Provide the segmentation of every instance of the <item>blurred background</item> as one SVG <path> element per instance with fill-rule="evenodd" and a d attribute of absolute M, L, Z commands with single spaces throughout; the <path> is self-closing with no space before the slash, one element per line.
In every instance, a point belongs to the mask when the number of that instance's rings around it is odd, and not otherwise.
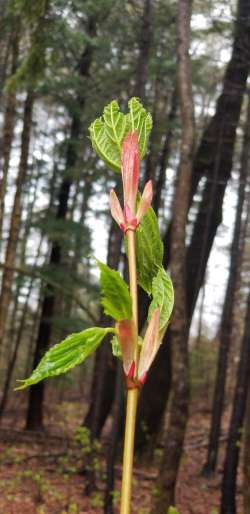
<path fill-rule="evenodd" d="M 121 191 L 120 178 L 98 159 L 88 137 L 88 127 L 110 101 L 116 98 L 124 111 L 131 96 L 139 97 L 154 119 L 148 154 L 141 164 L 141 186 L 151 177 L 154 185 L 153 206 L 158 215 L 164 246 L 164 265 L 171 270 L 170 247 L 171 224 L 180 151 L 181 125 L 176 72 L 176 0 L 0 0 L 0 330 L 0 511 L 6 514 L 114 513 L 118 506 L 124 406 L 123 381 L 119 362 L 113 357 L 110 342 L 106 341 L 91 359 L 67 375 L 43 382 L 24 392 L 13 392 L 16 381 L 28 376 L 46 350 L 71 332 L 110 322 L 102 313 L 99 304 L 98 274 L 95 257 L 124 272 L 125 253 L 119 228 L 112 222 L 108 206 L 108 195 L 111 187 Z M 171 388 L 171 377 L 178 363 L 171 353 L 171 334 L 165 339 L 140 396 L 136 443 L 135 488 L 133 511 L 139 514 L 162 514 L 154 509 L 154 503 L 161 493 L 159 478 L 164 468 L 167 484 L 181 514 L 250 514 L 250 402 L 247 398 L 250 372 L 250 269 L 249 265 L 250 199 L 250 109 L 248 76 L 250 64 L 250 3 L 246 0 L 193 0 L 190 49 L 195 120 L 195 144 L 186 239 L 186 299 L 188 322 L 186 371 L 189 377 L 188 413 L 175 408 L 175 385 Z M 184 446 L 174 448 L 170 466 L 166 452 L 166 440 L 169 436 L 168 421 L 172 415 L 171 429 L 185 437 Z M 140 320 L 143 325 L 148 299 L 140 295 Z"/>

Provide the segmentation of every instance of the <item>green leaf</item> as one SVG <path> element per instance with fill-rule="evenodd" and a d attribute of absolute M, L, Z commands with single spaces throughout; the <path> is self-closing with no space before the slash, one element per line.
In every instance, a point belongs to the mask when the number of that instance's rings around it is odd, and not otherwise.
<path fill-rule="evenodd" d="M 24 380 L 19 380 L 23 383 L 16 389 L 18 390 L 23 389 L 29 386 L 37 383 L 46 378 L 56 376 L 65 373 L 69 370 L 80 364 L 91 354 L 95 351 L 106 334 L 115 332 L 115 328 L 105 328 L 93 327 L 81 332 L 69 335 L 66 339 L 52 347 L 47 351 L 36 368 L 32 373 L 30 377 Z"/>
<path fill-rule="evenodd" d="M 112 348 L 112 352 L 114 356 L 122 360 L 122 356 L 121 347 L 118 339 L 116 335 L 114 335 L 111 341 Z"/>
<path fill-rule="evenodd" d="M 152 291 L 152 282 L 162 264 L 163 254 L 163 244 L 160 237 L 160 233 L 157 218 L 154 210 L 150 208 L 142 219 L 139 226 L 136 231 L 136 257 L 137 263 L 138 283 L 149 295 Z"/>
<path fill-rule="evenodd" d="M 179 511 L 174 507 L 170 507 L 167 512 L 167 514 L 179 514 Z"/>
<path fill-rule="evenodd" d="M 174 294 L 173 285 L 171 280 L 169 276 L 166 272 L 162 266 L 156 275 L 153 279 L 152 286 L 152 292 L 153 298 L 149 308 L 148 319 L 150 319 L 153 313 L 157 307 L 160 307 L 160 331 L 164 329 L 168 322 L 172 312 L 174 303 Z"/>
<path fill-rule="evenodd" d="M 101 272 L 100 281 L 101 288 L 102 292 L 102 297 L 101 302 L 105 313 L 113 318 L 118 321 L 128 319 L 132 319 L 132 302 L 127 283 L 123 280 L 119 272 L 112 269 L 108 266 L 104 264 L 99 261 L 97 261 L 99 267 Z"/>
<path fill-rule="evenodd" d="M 103 119 L 105 124 L 106 133 L 109 139 L 120 148 L 126 132 L 126 128 L 127 124 L 125 115 L 119 111 L 119 107 L 118 102 L 114 100 L 108 105 L 104 109 L 103 115 Z"/>
<path fill-rule="evenodd" d="M 110 167 L 116 171 L 120 171 L 121 161 L 121 153 L 122 141 L 129 132 L 136 130 L 138 134 L 141 160 L 147 151 L 148 138 L 152 128 L 152 120 L 151 116 L 143 107 L 137 98 L 133 98 L 128 102 L 129 108 L 129 113 L 125 115 L 120 110 L 118 102 L 114 100 L 104 108 L 103 116 L 98 118 L 90 125 L 89 130 L 93 148 L 97 153 Z"/>
<path fill-rule="evenodd" d="M 130 113 L 127 116 L 127 124 L 129 128 L 129 131 L 136 131 L 138 134 L 140 153 L 141 160 L 145 156 L 147 149 L 148 140 L 150 133 L 152 129 L 152 118 L 150 114 L 145 110 L 140 102 L 137 98 L 134 97 L 129 100 L 128 104 Z"/>
<path fill-rule="evenodd" d="M 96 152 L 110 167 L 116 171 L 120 171 L 121 153 L 121 142 L 125 135 L 126 123 L 126 119 L 125 115 L 119 112 L 119 107 L 117 102 L 113 100 L 104 110 L 104 116 L 97 119 L 90 125 L 89 129 L 92 145 Z M 126 133 L 128 133 L 127 129 Z"/>

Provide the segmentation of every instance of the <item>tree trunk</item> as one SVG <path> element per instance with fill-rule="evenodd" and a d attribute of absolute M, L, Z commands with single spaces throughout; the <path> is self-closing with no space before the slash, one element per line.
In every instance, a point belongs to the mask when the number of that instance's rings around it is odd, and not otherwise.
<path fill-rule="evenodd" d="M 31 277 L 26 296 L 18 329 L 14 341 L 14 345 L 13 352 L 9 361 L 8 365 L 5 379 L 3 387 L 3 392 L 0 404 L 0 422 L 4 412 L 8 399 L 10 385 L 14 368 L 16 363 L 18 353 L 22 339 L 23 332 L 25 327 L 29 305 L 29 301 L 30 297 L 33 287 L 35 277 Z M 43 239 L 41 238 L 37 251 L 35 262 L 38 262 L 40 255 L 41 248 Z"/>
<path fill-rule="evenodd" d="M 34 99 L 34 93 L 30 90 L 27 94 L 24 110 L 24 116 L 22 136 L 20 161 L 17 180 L 16 183 L 16 189 L 10 224 L 9 235 L 6 252 L 5 260 L 6 266 L 3 272 L 0 302 L 0 344 L 2 345 L 6 328 L 9 308 L 11 300 L 11 290 L 14 271 L 13 269 L 15 261 L 19 235 L 21 224 L 21 202 L 23 187 L 25 182 L 27 170 L 32 120 L 32 115 Z"/>
<path fill-rule="evenodd" d="M 0 180 L 0 244 L 1 246 L 3 221 L 5 206 L 5 198 L 9 165 L 14 129 L 16 114 L 16 91 L 11 91 L 7 94 L 6 105 L 4 120 L 2 146 L 2 170 Z M 18 62 L 20 26 L 18 18 L 14 18 L 13 23 L 13 28 L 10 41 L 12 56 L 11 75 L 14 75 L 17 69 Z"/>
<path fill-rule="evenodd" d="M 250 102 L 248 99 L 248 106 L 241 160 L 241 168 L 239 176 L 238 199 L 232 244 L 230 256 L 230 267 L 220 329 L 220 343 L 216 377 L 213 401 L 212 416 L 207 461 L 204 468 L 203 473 L 209 475 L 213 473 L 216 468 L 222 415 L 223 411 L 229 350 L 230 350 L 233 326 L 233 317 L 236 288 L 238 280 L 238 272 L 241 266 L 242 256 L 239 251 L 240 245 L 240 238 L 242 222 L 242 217 L 250 158 Z"/>
<path fill-rule="evenodd" d="M 136 68 L 136 78 L 134 90 L 134 95 L 139 97 L 143 103 L 145 99 L 145 87 L 147 79 L 148 71 L 149 56 L 152 43 L 152 19 L 153 13 L 152 4 L 152 0 L 144 0 L 144 8 L 142 18 L 142 22 L 139 39 L 139 57 Z"/>
<path fill-rule="evenodd" d="M 115 390 L 115 396 L 113 408 L 113 420 L 108 449 L 107 455 L 106 468 L 106 473 L 107 477 L 106 482 L 105 501 L 104 506 L 104 514 L 114 514 L 113 505 L 113 496 L 115 481 L 115 471 L 114 469 L 116 456 L 118 443 L 120 438 L 122 421 L 121 412 L 123 408 L 124 401 L 123 400 L 123 372 L 122 367 L 119 362 L 117 368 L 117 372 Z"/>
<path fill-rule="evenodd" d="M 47 284 L 47 292 L 43 300 L 41 310 L 41 315 L 36 344 L 34 358 L 33 367 L 36 367 L 49 345 L 56 297 L 56 293 L 53 286 Z M 41 430 L 43 427 L 43 410 L 44 382 L 40 382 L 31 388 L 29 392 L 29 396 L 26 426 L 27 430 Z M 81 121 L 78 114 L 74 114 L 72 118 L 70 137 L 67 148 L 65 167 L 66 171 L 73 168 L 76 164 L 78 156 L 77 145 L 81 131 Z M 73 180 L 66 174 L 60 188 L 56 218 L 61 220 L 66 218 L 71 185 Z M 90 42 L 83 52 L 78 67 L 80 77 L 87 77 L 89 74 L 93 48 Z M 53 241 L 49 262 L 52 267 L 58 266 L 61 261 L 61 248 L 59 243 Z M 95 32 L 95 23 L 90 19 L 89 28 L 89 35 L 93 36 Z M 77 101 L 83 110 L 84 105 L 84 98 L 82 97 Z"/>
<path fill-rule="evenodd" d="M 244 513 L 245 514 L 250 514 L 250 374 L 248 380 L 248 389 L 247 404 L 245 418 L 244 441 L 244 454 L 243 471 L 244 475 L 243 486 Z"/>
<path fill-rule="evenodd" d="M 242 435 L 247 396 L 248 384 L 250 369 L 250 293 L 249 293 L 246 313 L 244 334 L 242 340 L 235 392 L 233 406 L 233 410 L 231 418 L 224 467 L 222 485 L 221 514 L 236 514 L 237 510 L 236 505 L 237 469 L 239 460 L 240 446 Z"/>
<path fill-rule="evenodd" d="M 16 16 L 13 16 L 11 30 L 9 34 L 9 23 L 8 14 L 6 14 L 8 0 L 0 0 L 0 10 L 1 14 L 0 25 L 0 105 L 2 105 L 3 92 L 6 78 L 8 73 L 9 61 L 11 57 L 12 49 L 13 34 L 15 31 L 15 25 L 17 18 Z"/>
<path fill-rule="evenodd" d="M 188 347 L 187 342 L 188 320 L 186 305 L 186 248 L 185 243 L 187 218 L 192 172 L 192 164 L 194 144 L 194 120 L 191 73 L 191 64 L 189 55 L 191 0 L 179 0 L 177 22 L 177 82 L 178 86 L 182 127 L 180 160 L 173 206 L 173 220 L 171 238 L 171 269 L 175 293 L 175 305 L 171 327 L 172 361 L 173 376 L 172 383 L 172 399 L 169 425 L 167 430 L 165 446 L 157 484 L 159 495 L 155 501 L 152 513 L 157 514 L 165 514 L 174 502 L 175 485 L 181 457 L 188 414 L 189 386 L 188 381 Z"/>
<path fill-rule="evenodd" d="M 157 177 L 155 185 L 155 194 L 153 200 L 153 207 L 156 213 L 158 214 L 159 209 L 161 206 L 162 193 L 165 182 L 166 176 L 166 172 L 170 150 L 174 132 L 173 127 L 177 112 L 177 101 L 178 97 L 176 87 L 175 85 L 172 95 L 170 110 L 167 119 L 168 128 L 166 133 L 163 146 L 159 157 L 159 161 L 157 165 Z"/>

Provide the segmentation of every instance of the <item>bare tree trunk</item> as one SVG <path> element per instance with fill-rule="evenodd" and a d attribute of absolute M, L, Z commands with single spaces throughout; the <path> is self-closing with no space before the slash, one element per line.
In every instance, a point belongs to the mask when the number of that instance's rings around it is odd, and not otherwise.
<path fill-rule="evenodd" d="M 221 510 L 220 511 L 221 514 L 236 514 L 237 510 L 236 503 L 237 472 L 240 450 L 240 444 L 242 436 L 245 411 L 246 407 L 248 384 L 250 369 L 250 294 L 249 292 L 245 321 L 245 327 L 241 345 L 240 358 L 237 375 L 237 379 L 231 419 L 223 473 L 222 488 Z"/>
<path fill-rule="evenodd" d="M 243 486 L 244 511 L 244 514 L 250 514 L 250 374 L 248 377 L 248 387 L 247 404 L 245 418 L 244 441 L 244 454 L 243 471 L 244 475 Z"/>
<path fill-rule="evenodd" d="M 186 248 L 185 244 L 186 228 L 191 183 L 194 142 L 194 117 L 192 91 L 191 66 L 189 52 L 190 32 L 191 0 L 179 0 L 178 6 L 177 29 L 177 76 L 182 126 L 180 162 L 178 172 L 175 195 L 173 205 L 173 221 L 171 237 L 171 270 L 175 292 L 175 305 L 171 327 L 172 359 L 173 374 L 172 379 L 172 398 L 170 418 L 166 436 L 165 447 L 157 483 L 159 494 L 153 506 L 152 513 L 157 514 L 166 514 L 170 506 L 174 504 L 175 485 L 182 452 L 188 415 L 189 390 L 188 377 L 188 348 L 187 344 L 188 316 L 186 306 Z"/>
<path fill-rule="evenodd" d="M 152 4 L 152 0 L 144 0 L 144 8 L 142 18 L 142 23 L 140 32 L 139 45 L 139 58 L 137 64 L 136 71 L 135 92 L 134 94 L 140 98 L 143 102 L 145 98 L 145 87 L 147 79 L 148 71 L 149 56 L 152 43 L 152 19 L 153 13 Z"/>
<path fill-rule="evenodd" d="M 104 510 L 104 514 L 114 514 L 113 505 L 113 496 L 115 481 L 115 470 L 114 470 L 117 448 L 120 436 L 121 431 L 122 419 L 121 412 L 123 408 L 123 372 L 122 368 L 120 364 L 118 364 L 117 369 L 115 389 L 115 396 L 113 408 L 113 420 L 112 427 L 110 435 L 109 445 L 107 454 L 106 469 L 107 478 L 106 483 L 105 499 Z"/>
<path fill-rule="evenodd" d="M 6 105 L 6 109 L 4 117 L 3 135 L 2 144 L 2 169 L 0 179 L 0 245 L 1 245 L 3 221 L 5 206 L 5 198 L 10 157 L 13 138 L 16 113 L 16 91 L 11 91 L 7 94 Z M 19 36 L 20 32 L 19 21 L 16 17 L 13 21 L 13 28 L 11 36 L 11 48 L 12 54 L 11 75 L 14 75 L 17 69 L 19 49 Z"/>
<path fill-rule="evenodd" d="M 233 326 L 233 315 L 236 289 L 238 278 L 238 270 L 240 269 L 242 258 L 241 252 L 239 252 L 242 221 L 242 217 L 250 158 L 250 101 L 248 101 L 248 106 L 241 160 L 241 168 L 239 176 L 238 199 L 232 244 L 230 256 L 230 264 L 229 275 L 224 304 L 220 329 L 220 344 L 214 393 L 209 443 L 207 459 L 203 472 L 204 474 L 209 475 L 215 471 L 216 467 L 219 444 L 221 421 L 223 411 L 228 360 L 229 350 L 230 350 Z"/>
<path fill-rule="evenodd" d="M 8 15 L 6 11 L 8 0 L 0 0 L 0 10 L 1 14 L 0 25 L 0 105 L 2 106 L 3 89 L 4 89 L 5 82 L 8 72 L 9 64 L 9 60 L 11 57 L 12 49 L 13 33 L 13 29 L 9 34 L 8 19 Z M 12 29 L 15 27 L 16 17 L 13 17 L 12 22 L 13 24 Z"/>
<path fill-rule="evenodd" d="M 33 288 L 35 277 L 31 277 L 26 296 L 19 325 L 14 342 L 13 352 L 8 365 L 5 379 L 3 387 L 3 392 L 0 404 L 0 422 L 4 412 L 8 399 L 10 385 L 14 368 L 16 363 L 18 353 L 22 339 L 22 337 L 25 326 L 28 310 L 30 296 Z M 39 260 L 42 243 L 43 239 L 41 238 L 37 251 L 35 262 Z"/>
<path fill-rule="evenodd" d="M 162 193 L 165 182 L 166 176 L 166 172 L 171 145 L 173 137 L 173 125 L 176 118 L 177 110 L 177 100 L 178 98 L 176 86 L 175 87 L 172 94 L 171 104 L 167 120 L 168 129 L 167 129 L 165 137 L 163 146 L 160 154 L 159 159 L 157 166 L 157 179 L 155 185 L 155 194 L 153 200 L 153 208 L 157 214 L 161 205 Z"/>
<path fill-rule="evenodd" d="M 0 344 L 3 344 L 4 335 L 7 323 L 9 308 L 11 300 L 11 290 L 14 271 L 13 269 L 15 261 L 19 235 L 21 224 L 21 202 L 23 187 L 25 182 L 27 170 L 32 120 L 32 116 L 34 99 L 34 94 L 31 89 L 27 94 L 24 110 L 24 116 L 22 136 L 20 161 L 17 180 L 16 183 L 16 189 L 10 224 L 9 237 L 7 245 L 5 261 L 6 265 L 3 272 L 1 293 L 0 300 Z"/>

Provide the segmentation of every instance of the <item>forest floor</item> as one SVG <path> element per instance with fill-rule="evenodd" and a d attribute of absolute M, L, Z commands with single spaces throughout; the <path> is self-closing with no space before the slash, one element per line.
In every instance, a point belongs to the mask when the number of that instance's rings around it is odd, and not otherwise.
<path fill-rule="evenodd" d="M 96 491 L 87 497 L 84 491 L 87 480 L 81 470 L 83 461 L 88 457 L 89 447 L 88 436 L 81 430 L 76 438 L 73 427 L 79 426 L 80 404 L 63 402 L 53 414 L 49 411 L 46 421 L 47 431 L 43 434 L 35 434 L 24 431 L 19 424 L 20 416 L 16 412 L 13 419 L 13 410 L 4 421 L 0 430 L 0 514 L 103 514 L 103 507 L 105 461 L 103 457 L 105 440 L 102 448 L 97 448 L 99 455 L 94 462 L 98 477 Z M 177 489 L 177 506 L 181 514 L 219 514 L 220 488 L 225 438 L 222 434 L 222 440 L 218 471 L 212 479 L 201 477 L 201 470 L 206 457 L 209 422 L 209 413 L 195 405 L 192 409 L 185 442 L 185 447 Z M 136 461 L 135 465 L 132 514 L 150 514 L 150 499 L 155 490 L 157 473 L 162 449 L 155 451 L 155 460 Z M 121 467 L 117 463 L 116 470 L 116 482 L 114 496 L 118 506 L 120 485 Z M 239 484 L 238 506 L 241 512 L 241 497 Z M 228 421 L 227 413 L 224 420 L 225 426 L 223 432 L 225 434 Z M 79 436 L 81 441 L 79 446 Z"/>

